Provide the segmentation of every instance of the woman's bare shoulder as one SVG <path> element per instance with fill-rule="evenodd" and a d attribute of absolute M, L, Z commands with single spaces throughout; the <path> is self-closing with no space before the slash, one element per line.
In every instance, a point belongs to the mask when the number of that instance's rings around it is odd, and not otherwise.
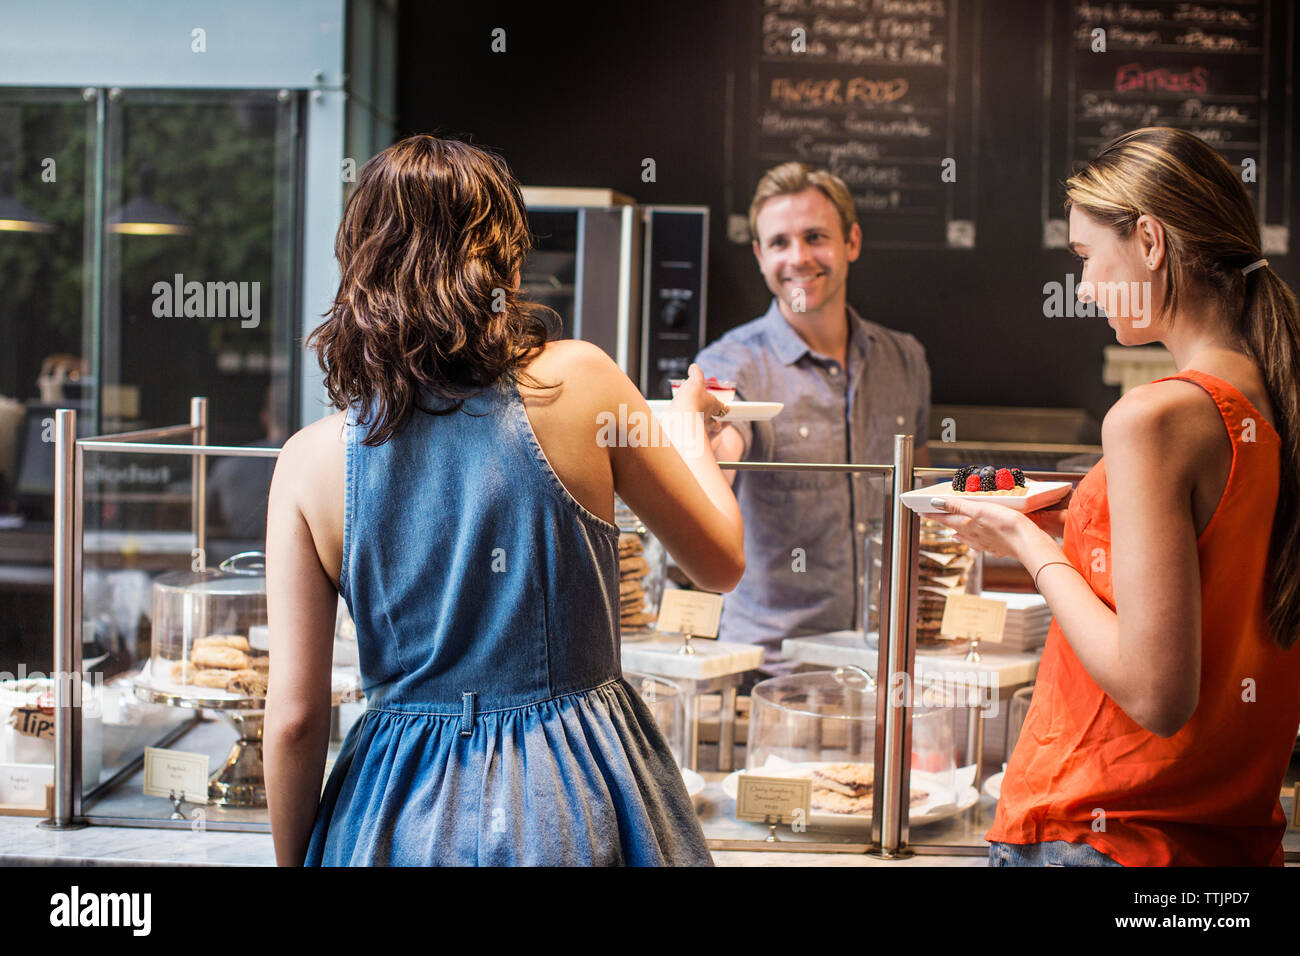
<path fill-rule="evenodd" d="M 549 343 L 521 370 L 538 384 L 520 381 L 518 390 L 530 411 L 563 410 L 576 417 L 588 418 L 601 409 L 607 409 L 628 398 L 626 389 L 635 389 L 626 375 L 606 352 L 594 344 L 577 340 L 558 340 Z"/>
<path fill-rule="evenodd" d="M 282 456 L 292 448 L 292 454 L 306 456 L 316 453 L 329 453 L 335 447 L 342 447 L 344 443 L 344 427 L 347 412 L 339 411 L 304 426 L 286 441 Z"/>
<path fill-rule="evenodd" d="M 528 375 L 537 379 L 543 384 L 548 384 L 558 379 L 562 381 L 590 376 L 602 376 L 618 371 L 617 366 L 604 350 L 591 343 L 578 340 L 567 339 L 548 342 L 522 369 Z M 528 389 L 541 393 L 546 390 Z M 521 385 L 522 392 L 527 386 Z"/>
<path fill-rule="evenodd" d="M 1123 395 L 1107 413 L 1102 423 L 1102 438 L 1107 458 L 1118 452 L 1158 455 L 1172 467 L 1180 464 L 1193 465 L 1223 444 L 1224 427 L 1214 399 L 1196 383 L 1173 379 L 1145 384 L 1132 389 Z"/>
<path fill-rule="evenodd" d="M 344 426 L 347 413 L 340 411 L 308 424 L 292 435 L 283 445 L 275 468 L 276 483 L 287 483 L 288 488 L 281 488 L 297 497 L 320 486 L 310 479 L 320 477 L 334 466 L 342 467 L 345 453 Z"/>

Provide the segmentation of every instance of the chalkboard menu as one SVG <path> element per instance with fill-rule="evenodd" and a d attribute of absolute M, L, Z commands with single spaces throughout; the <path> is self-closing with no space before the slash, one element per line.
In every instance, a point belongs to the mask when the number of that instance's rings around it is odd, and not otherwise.
<path fill-rule="evenodd" d="M 730 211 L 729 232 L 735 241 L 747 241 L 747 207 L 761 173 L 791 159 L 831 170 L 845 181 L 853 195 L 867 247 L 973 247 L 975 243 L 974 204 L 976 177 L 974 148 L 977 118 L 978 28 L 974 0 L 763 0 L 738 6 L 741 22 L 750 21 L 734 74 L 728 191 Z"/>
<path fill-rule="evenodd" d="M 1285 253 L 1288 241 L 1292 106 L 1289 95 L 1288 41 L 1293 10 L 1292 0 L 1215 0 L 1207 3 L 1178 0 L 1130 0 L 1119 2 L 1073 1 L 1048 5 L 1045 80 L 1048 135 L 1045 139 L 1044 245 L 1057 248 L 1066 245 L 1068 228 L 1062 212 L 1060 182 L 1119 134 L 1145 126 L 1172 126 L 1192 132 L 1214 146 L 1230 165 L 1242 172 L 1243 182 L 1256 200 L 1265 253 Z"/>

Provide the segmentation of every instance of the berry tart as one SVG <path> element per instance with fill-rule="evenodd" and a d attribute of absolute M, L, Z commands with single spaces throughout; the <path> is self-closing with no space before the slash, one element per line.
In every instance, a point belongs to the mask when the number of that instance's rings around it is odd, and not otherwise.
<path fill-rule="evenodd" d="M 967 466 L 960 468 L 955 472 L 952 482 L 953 493 L 961 495 L 982 496 L 998 495 L 1005 496 L 1023 496 L 1027 494 L 1026 481 L 1022 471 L 1018 468 L 988 466 Z"/>
<path fill-rule="evenodd" d="M 732 381 L 723 381 L 713 377 L 708 377 L 704 383 L 707 391 L 725 405 L 729 405 L 735 401 L 736 383 Z M 688 380 L 682 379 L 671 379 L 670 384 L 674 397 L 678 389 Z"/>

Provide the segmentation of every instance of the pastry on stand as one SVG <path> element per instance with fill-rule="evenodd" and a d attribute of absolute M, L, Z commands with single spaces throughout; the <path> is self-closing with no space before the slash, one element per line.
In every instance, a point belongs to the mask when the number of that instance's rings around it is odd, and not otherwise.
<path fill-rule="evenodd" d="M 249 552 L 227 559 L 219 569 L 169 573 L 155 579 L 151 658 L 134 681 L 135 696 L 142 701 L 196 709 L 217 710 L 239 735 L 226 759 L 209 778 L 210 803 L 227 807 L 266 807 L 266 793 L 262 754 L 265 701 L 271 665 L 267 625 L 264 554 Z M 334 706 L 361 698 L 356 668 L 334 666 L 332 673 L 331 699 Z"/>

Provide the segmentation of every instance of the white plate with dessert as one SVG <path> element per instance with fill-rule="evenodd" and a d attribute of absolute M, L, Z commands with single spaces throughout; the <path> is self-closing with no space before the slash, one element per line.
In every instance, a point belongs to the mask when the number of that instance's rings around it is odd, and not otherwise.
<path fill-rule="evenodd" d="M 1071 481 L 1045 482 L 1026 479 L 1020 469 L 990 465 L 980 466 L 966 466 L 955 471 L 952 479 L 902 494 L 900 498 L 904 505 L 919 514 L 942 513 L 931 503 L 932 499 L 975 500 L 986 501 L 1023 512 L 1039 510 L 1055 503 L 1067 495 L 1073 487 Z"/>
<path fill-rule="evenodd" d="M 769 421 L 782 411 L 784 404 L 779 402 L 742 402 L 724 403 L 728 410 L 726 414 L 718 416 L 716 420 L 725 422 L 736 421 Z M 647 403 L 656 415 L 664 413 L 672 403 L 667 400 L 651 400 Z"/>
<path fill-rule="evenodd" d="M 872 808 L 872 766 L 868 764 L 821 762 L 793 763 L 771 756 L 763 768 L 748 772 L 763 776 L 809 778 L 813 780 L 813 796 L 809 826 L 817 828 L 857 830 L 870 829 Z M 973 785 L 974 766 L 958 768 L 953 774 L 937 774 L 914 770 L 910 774 L 911 798 L 909 825 L 920 826 L 957 815 L 978 802 L 979 794 Z M 742 769 L 731 774 L 722 781 L 723 793 L 736 800 Z"/>

